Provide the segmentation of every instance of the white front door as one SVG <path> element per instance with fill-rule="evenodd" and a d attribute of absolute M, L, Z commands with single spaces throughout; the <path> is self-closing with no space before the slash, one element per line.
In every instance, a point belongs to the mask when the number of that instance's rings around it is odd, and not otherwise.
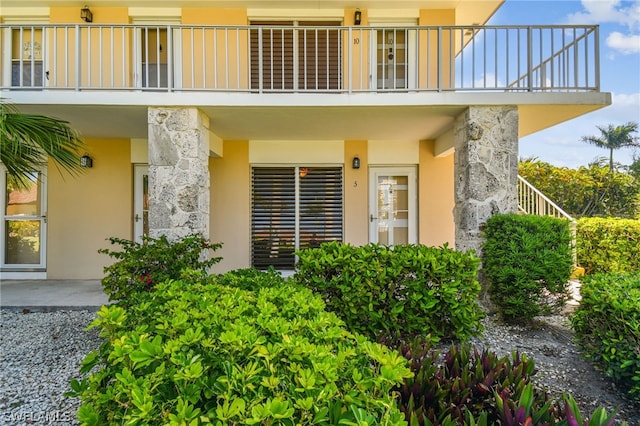
<path fill-rule="evenodd" d="M 370 242 L 386 245 L 417 244 L 417 177 L 415 167 L 407 166 L 405 167 L 371 167 L 370 172 L 370 179 L 369 236 Z"/>
<path fill-rule="evenodd" d="M 405 28 L 398 28 L 390 27 L 373 30 L 372 39 L 373 40 L 372 63 L 376 65 L 372 69 L 372 80 L 378 90 L 391 90 L 412 89 L 416 87 L 416 30 L 409 30 Z"/>
<path fill-rule="evenodd" d="M 0 195 L 2 199 L 2 219 L 0 223 L 0 266 L 4 271 L 23 272 L 43 272 L 46 267 L 46 181 L 44 168 L 34 173 L 29 176 L 29 184 L 27 188 L 18 189 L 4 168 L 0 167 Z"/>
<path fill-rule="evenodd" d="M 138 242 L 142 242 L 142 236 L 149 236 L 149 182 L 148 165 L 134 165 L 134 202 L 133 221 L 134 241 Z"/>

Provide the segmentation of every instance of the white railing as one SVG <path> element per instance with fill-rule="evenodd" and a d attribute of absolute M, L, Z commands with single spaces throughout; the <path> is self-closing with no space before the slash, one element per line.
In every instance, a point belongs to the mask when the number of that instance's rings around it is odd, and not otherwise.
<path fill-rule="evenodd" d="M 264 92 L 318 92 L 322 93 L 472 91 L 599 91 L 599 51 L 597 26 L 426 26 L 401 27 L 275 26 L 96 25 L 26 25 L 0 24 L 0 57 L 3 63 L 0 89 L 39 90 L 111 90 Z"/>
<path fill-rule="evenodd" d="M 576 240 L 577 238 L 577 221 L 520 175 L 518 175 L 518 209 L 520 213 L 527 214 L 545 216 L 549 216 L 566 219 L 570 222 L 570 230 L 572 234 L 572 245 L 574 264 L 577 264 Z"/>
<path fill-rule="evenodd" d="M 572 217 L 520 175 L 518 175 L 518 207 L 519 211 L 525 214 L 548 216 L 567 219 L 571 221 L 575 221 Z"/>

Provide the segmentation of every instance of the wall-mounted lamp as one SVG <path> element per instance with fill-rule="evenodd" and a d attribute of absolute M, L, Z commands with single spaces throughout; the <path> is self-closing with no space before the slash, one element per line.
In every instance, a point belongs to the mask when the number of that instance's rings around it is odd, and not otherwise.
<path fill-rule="evenodd" d="M 80 166 L 84 168 L 92 168 L 93 166 L 93 160 L 87 153 L 80 158 Z"/>
<path fill-rule="evenodd" d="M 81 19 L 85 22 L 92 22 L 93 18 L 93 14 L 92 13 L 87 5 L 86 5 L 81 9 L 81 13 L 80 15 Z"/>
<path fill-rule="evenodd" d="M 357 8 L 354 14 L 354 25 L 359 25 L 361 24 L 362 16 L 362 12 L 358 9 Z"/>
<path fill-rule="evenodd" d="M 353 158 L 352 163 L 352 168 L 355 169 L 359 169 L 360 167 L 360 160 L 358 156 L 357 155 Z"/>

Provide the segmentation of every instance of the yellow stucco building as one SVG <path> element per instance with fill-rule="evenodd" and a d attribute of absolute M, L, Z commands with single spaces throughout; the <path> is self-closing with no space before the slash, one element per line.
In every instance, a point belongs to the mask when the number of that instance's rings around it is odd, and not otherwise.
<path fill-rule="evenodd" d="M 334 239 L 350 243 L 453 245 L 464 250 L 479 247 L 481 224 L 492 214 L 517 210 L 518 138 L 611 104 L 611 94 L 599 92 L 598 33 L 596 26 L 489 27 L 485 25 L 503 1 L 414 0 L 364 1 L 221 1 L 178 0 L 158 2 L 99 0 L 85 4 L 54 0 L 3 0 L 0 10 L 0 95 L 22 110 L 65 119 L 82 134 L 93 166 L 77 177 L 61 176 L 53 164 L 44 165 L 31 191 L 15 191 L 1 173 L 0 273 L 3 278 L 98 279 L 109 259 L 97 251 L 108 246 L 107 237 L 139 239 L 145 234 L 178 237 L 196 231 L 223 245 L 217 272 L 252 266 L 293 269 L 296 250 Z"/>

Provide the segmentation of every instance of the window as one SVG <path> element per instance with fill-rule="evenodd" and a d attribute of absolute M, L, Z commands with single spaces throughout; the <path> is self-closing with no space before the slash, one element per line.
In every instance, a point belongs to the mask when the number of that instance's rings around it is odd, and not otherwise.
<path fill-rule="evenodd" d="M 341 40 L 339 23 L 331 21 L 315 22 L 311 21 L 289 22 L 263 21 L 255 21 L 251 24 L 256 27 L 251 30 L 251 89 L 270 90 L 316 90 L 339 89 L 341 85 Z"/>
<path fill-rule="evenodd" d="M 45 75 L 43 63 L 43 28 L 32 27 L 28 28 L 13 29 L 12 34 L 11 83 L 13 87 L 42 87 Z"/>
<path fill-rule="evenodd" d="M 252 240 L 251 251 L 252 265 L 257 268 L 266 268 L 270 266 L 280 269 L 293 269 L 295 262 L 295 250 L 319 246 L 322 242 L 343 240 L 343 214 L 342 167 L 253 167 L 252 172 L 252 216 L 251 230 Z"/>

